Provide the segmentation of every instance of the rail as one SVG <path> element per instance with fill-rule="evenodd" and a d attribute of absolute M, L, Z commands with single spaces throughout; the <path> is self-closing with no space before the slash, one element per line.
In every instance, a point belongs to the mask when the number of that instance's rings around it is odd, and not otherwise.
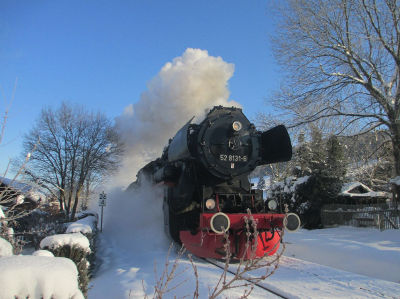
<path fill-rule="evenodd" d="M 249 279 L 245 279 L 245 278 L 243 279 L 256 286 L 272 294 L 281 298 L 288 299 L 290 298 L 285 296 L 286 295 L 281 294 L 275 290 L 273 290 L 259 283 L 256 283 L 252 282 L 250 278 Z M 211 259 L 201 258 L 203 260 L 223 270 L 225 270 L 224 266 L 223 266 L 212 260 Z M 232 271 L 228 269 L 226 271 L 231 274 L 234 275 L 236 274 Z"/>

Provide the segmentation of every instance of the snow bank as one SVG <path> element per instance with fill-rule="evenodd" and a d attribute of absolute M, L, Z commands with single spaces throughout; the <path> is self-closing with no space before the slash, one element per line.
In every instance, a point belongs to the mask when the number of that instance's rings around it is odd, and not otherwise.
<path fill-rule="evenodd" d="M 78 287 L 78 273 L 75 265 L 70 259 L 58 257 L 28 256 L 13 256 L 9 257 L 0 258 L 0 298 L 5 299 L 18 297 L 19 298 L 41 298 L 46 299 L 55 298 L 59 299 L 68 298 L 79 299 L 84 298 Z"/>
<path fill-rule="evenodd" d="M 40 243 L 40 248 L 48 248 L 53 249 L 67 245 L 71 246 L 69 247 L 77 246 L 89 253 L 91 252 L 89 245 L 89 241 L 85 236 L 80 233 L 74 233 L 70 234 L 60 234 L 49 236 L 43 239 Z"/>
<path fill-rule="evenodd" d="M 53 253 L 49 252 L 51 251 L 45 250 L 38 250 L 34 252 L 33 251 L 32 256 L 39 256 L 54 257 Z"/>
<path fill-rule="evenodd" d="M 13 249 L 11 244 L 6 240 L 0 237 L 0 257 L 4 257 L 13 255 Z"/>
<path fill-rule="evenodd" d="M 97 219 L 95 216 L 89 216 L 70 224 L 67 229 L 65 233 L 79 233 L 86 234 L 93 233 L 96 227 Z"/>

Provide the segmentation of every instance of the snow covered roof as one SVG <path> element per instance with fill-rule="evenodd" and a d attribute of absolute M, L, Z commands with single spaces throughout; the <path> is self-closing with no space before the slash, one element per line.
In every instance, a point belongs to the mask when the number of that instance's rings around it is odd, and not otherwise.
<path fill-rule="evenodd" d="M 78 287 L 78 271 L 73 261 L 67 258 L 59 257 L 31 256 L 27 256 L 19 255 L 0 258 L 0 292 L 3 298 L 63 298 L 84 299 L 83 295 Z"/>
<path fill-rule="evenodd" d="M 0 176 L 0 184 L 1 184 L 13 189 L 21 194 L 17 196 L 17 200 L 18 204 L 23 202 L 25 198 L 28 198 L 36 202 L 40 200 L 45 200 L 46 196 L 41 192 L 39 191 L 34 187 L 28 184 L 24 183 L 11 179 L 3 177 Z"/>
<path fill-rule="evenodd" d="M 340 195 L 350 197 L 386 197 L 389 195 L 385 192 L 378 192 L 374 191 L 367 186 L 363 184 L 360 182 L 351 182 L 343 184 L 340 194 Z"/>
<path fill-rule="evenodd" d="M 400 186 L 400 176 L 398 176 L 396 177 L 391 179 L 390 182 L 392 184 L 394 184 Z"/>

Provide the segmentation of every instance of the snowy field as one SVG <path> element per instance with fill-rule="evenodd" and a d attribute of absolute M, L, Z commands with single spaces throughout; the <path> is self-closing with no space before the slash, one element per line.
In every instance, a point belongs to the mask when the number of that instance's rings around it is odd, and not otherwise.
<path fill-rule="evenodd" d="M 294 234 L 285 234 L 285 241 L 289 243 L 286 248 L 285 255 L 351 272 L 394 282 L 400 283 L 400 230 L 388 230 L 381 232 L 379 230 L 370 228 L 340 227 L 318 230 L 300 230 Z"/>
<path fill-rule="evenodd" d="M 336 228 L 310 231 L 303 230 L 290 234 L 285 234 L 286 252 L 276 273 L 264 282 L 266 286 L 274 288 L 289 298 L 336 298 L 341 297 L 364 298 L 400 298 L 400 231 L 393 230 L 382 232 L 372 229 L 340 227 Z M 98 255 L 103 259 L 89 291 L 89 298 L 142 298 L 146 295 L 152 298 L 155 285 L 163 271 L 170 242 L 164 237 L 161 207 L 161 189 L 153 197 L 149 197 L 147 192 L 131 195 L 117 193 L 111 196 L 113 202 L 105 211 L 106 218 L 100 240 Z M 164 296 L 164 298 L 181 298 L 185 296 L 192 297 L 195 289 L 195 275 L 188 259 L 184 257 L 180 262 L 175 279 L 171 282 L 170 287 L 178 286 Z M 219 268 L 200 260 L 196 259 L 199 281 L 199 298 L 207 298 L 210 287 L 214 286 L 221 272 Z M 235 289 L 223 294 L 229 298 L 240 298 L 244 289 Z M 250 298 L 266 298 L 265 290 L 255 289 Z M 177 255 L 174 250 L 168 260 L 172 264 Z"/>

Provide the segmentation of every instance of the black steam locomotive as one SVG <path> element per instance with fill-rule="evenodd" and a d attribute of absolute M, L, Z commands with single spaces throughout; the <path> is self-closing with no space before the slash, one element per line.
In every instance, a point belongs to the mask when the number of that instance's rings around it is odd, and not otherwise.
<path fill-rule="evenodd" d="M 193 118 L 186 123 L 169 142 L 161 157 L 149 163 L 140 170 L 137 176 L 139 180 L 130 186 L 131 189 L 143 179 L 149 180 L 156 184 L 164 184 L 164 198 L 163 205 L 165 229 L 172 239 L 183 244 L 191 252 L 201 257 L 224 258 L 224 232 L 228 233 L 231 246 L 230 250 L 234 258 L 249 257 L 246 233 L 246 219 L 249 209 L 259 231 L 256 256 L 275 253 L 279 246 L 281 232 L 285 227 L 290 230 L 296 230 L 300 224 L 296 214 L 284 214 L 283 207 L 273 200 L 264 202 L 261 190 L 252 189 L 248 179 L 248 174 L 260 165 L 291 160 L 292 148 L 289 136 L 285 127 L 281 125 L 264 132 L 257 131 L 255 127 L 245 116 L 240 108 L 215 106 L 200 124 L 191 123 Z"/>

